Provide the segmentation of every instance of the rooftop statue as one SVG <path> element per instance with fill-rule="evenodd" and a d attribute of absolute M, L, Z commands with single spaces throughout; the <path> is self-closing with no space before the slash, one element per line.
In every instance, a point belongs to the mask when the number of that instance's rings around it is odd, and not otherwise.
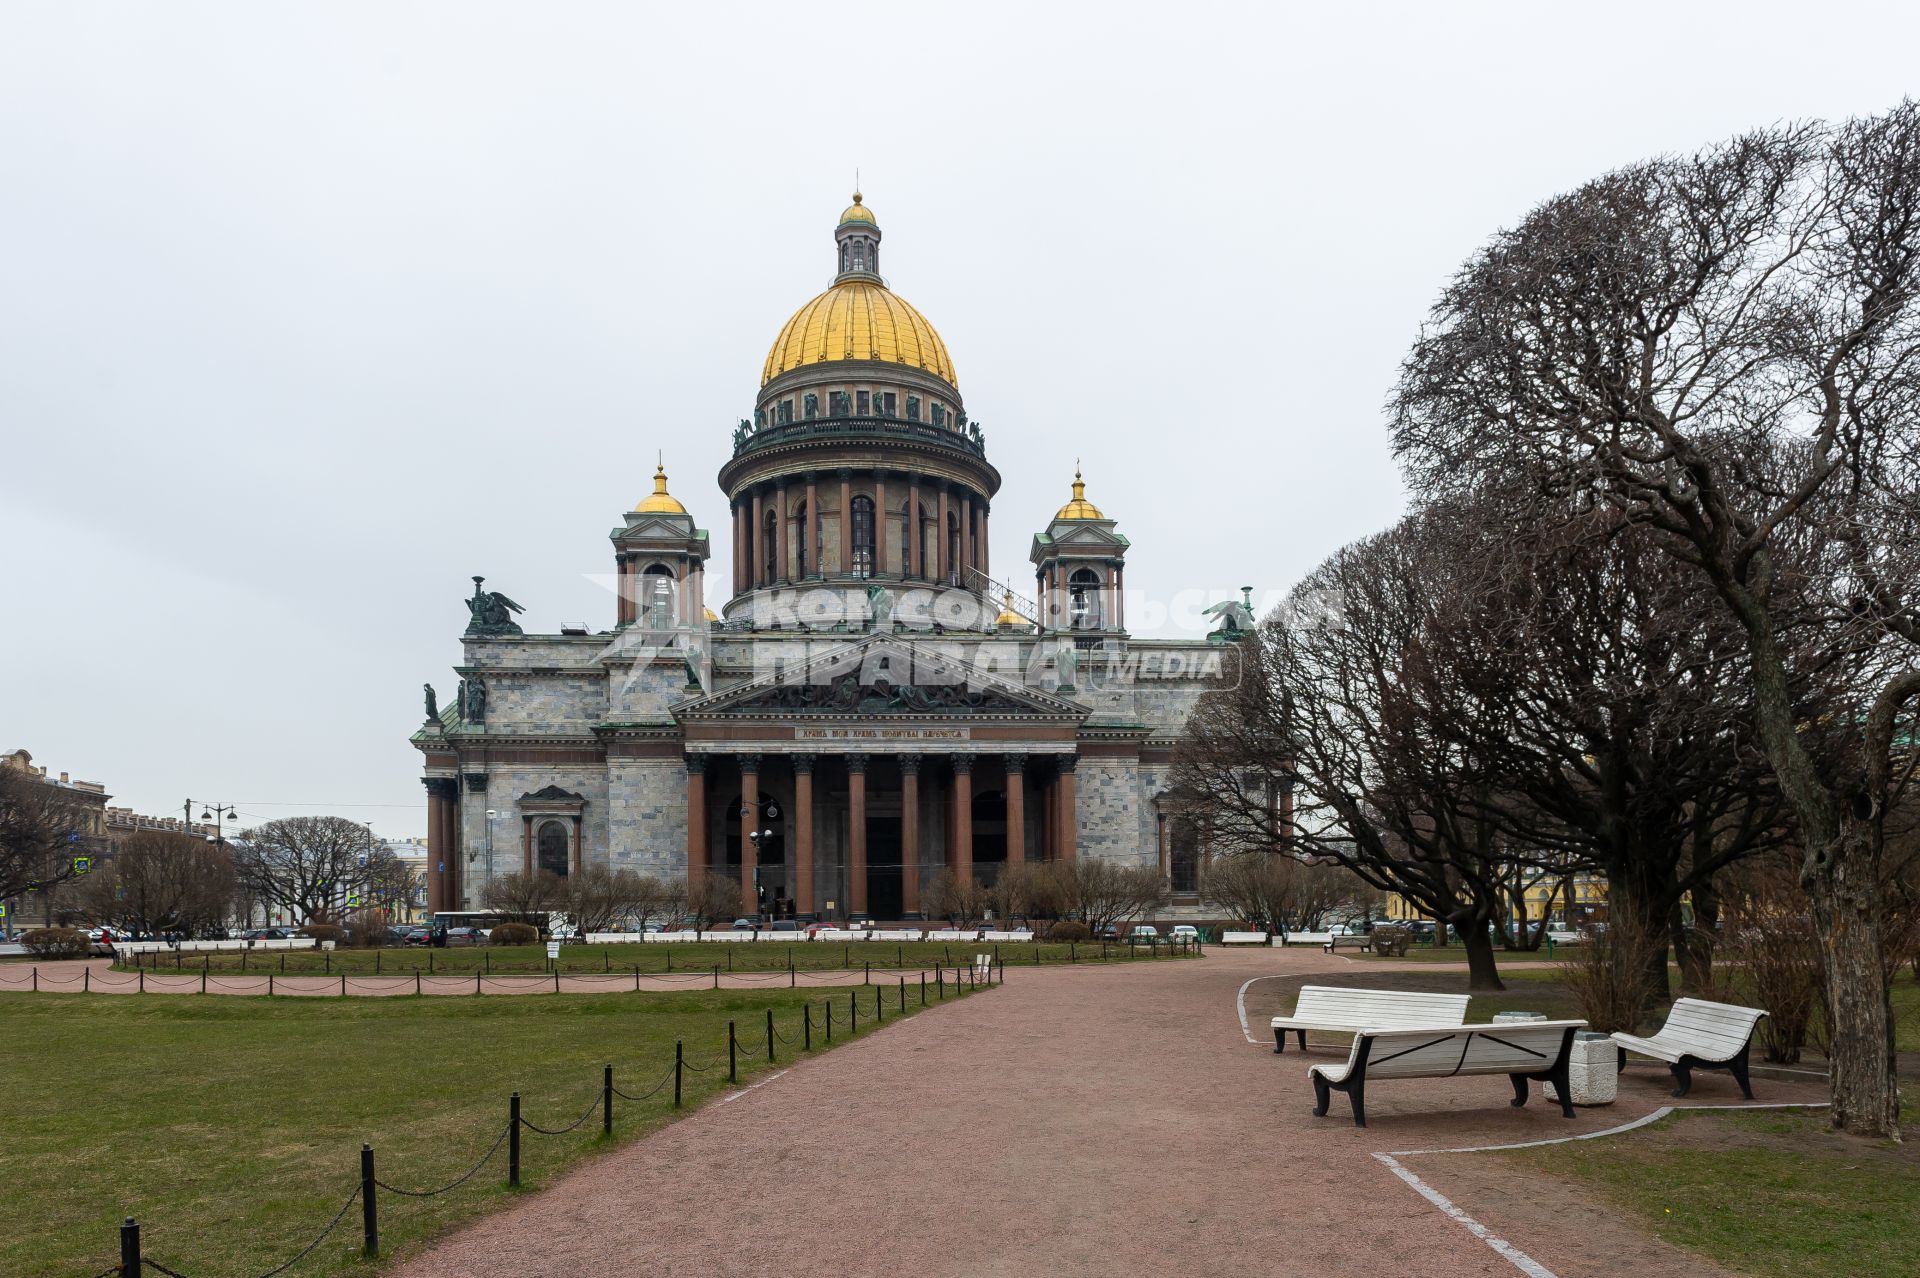
<path fill-rule="evenodd" d="M 1224 642 L 1235 640 L 1254 631 L 1257 625 L 1251 603 L 1251 587 L 1244 587 L 1242 600 L 1229 600 L 1218 603 L 1204 610 L 1203 615 L 1220 617 L 1220 625 L 1208 635 L 1210 640 Z"/>
<path fill-rule="evenodd" d="M 471 614 L 469 624 L 464 633 L 468 636 L 520 635 L 524 632 L 512 619 L 512 614 L 525 611 L 522 607 L 501 593 L 485 591 L 482 587 L 484 577 L 474 576 L 475 592 L 466 602 Z"/>

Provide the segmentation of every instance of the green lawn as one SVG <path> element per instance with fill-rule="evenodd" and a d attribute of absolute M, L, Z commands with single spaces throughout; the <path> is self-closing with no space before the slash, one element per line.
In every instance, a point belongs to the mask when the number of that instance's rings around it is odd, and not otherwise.
<path fill-rule="evenodd" d="M 791 1043 L 777 1045 L 781 1064 L 801 1053 L 801 1004 L 812 1007 L 815 1052 L 824 1050 L 824 1001 L 832 995 L 836 1045 L 847 1038 L 849 998 L 860 999 L 859 1034 L 874 1027 L 874 994 L 884 997 L 886 1020 L 899 1017 L 898 989 L 714 991 L 628 996 L 289 1000 L 0 995 L 0 1086 L 9 1119 L 0 1135 L 0 1184 L 6 1185 L 6 1228 L 0 1231 L 0 1273 L 15 1278 L 86 1278 L 117 1260 L 117 1224 L 129 1214 L 142 1220 L 148 1255 L 193 1275 L 258 1273 L 278 1265 L 312 1240 L 357 1186 L 359 1145 L 375 1146 L 380 1178 L 403 1187 L 428 1188 L 449 1182 L 473 1164 L 505 1130 L 509 1092 L 522 1093 L 525 1118 L 548 1128 L 565 1127 L 598 1099 L 603 1065 L 614 1064 L 616 1087 L 637 1096 L 658 1084 L 671 1066 L 676 1038 L 707 1072 L 684 1075 L 689 1108 L 727 1089 L 727 1021 L 739 1023 L 741 1079 L 768 1071 L 763 1035 L 767 1008 Z M 507 1193 L 505 1147 L 461 1190 L 428 1200 L 379 1194 L 385 1254 L 493 1206 Z M 597 1111 L 576 1133 L 558 1138 L 524 1132 L 523 1185 L 537 1187 L 604 1146 Z M 293 1275 L 300 1278 L 361 1268 L 358 1206 Z M 614 1103 L 615 1140 L 629 1139 L 673 1117 L 670 1083 L 649 1101 Z M 919 1012 L 918 985 L 907 993 L 909 1013 Z"/>
<path fill-rule="evenodd" d="M 789 944 L 774 942 L 706 942 L 563 946 L 557 965 L 549 965 L 544 945 L 433 948 L 411 947 L 323 952 L 309 950 L 142 956 L 141 962 L 161 970 L 198 970 L 204 964 L 213 971 L 312 973 L 412 973 L 417 970 L 452 973 L 545 973 L 557 966 L 562 972 L 644 972 L 767 971 L 812 970 L 923 968 L 970 964 L 976 954 L 993 953 L 1008 967 L 1096 961 L 1148 961 L 1177 955 L 1170 946 L 1140 947 L 1096 942 L 1069 944 L 962 942 L 797 942 Z"/>
<path fill-rule="evenodd" d="M 1369 962 L 1393 962 L 1420 961 L 1464 964 L 1468 961 L 1464 947 L 1457 945 L 1437 946 L 1415 943 L 1404 956 L 1397 958 L 1376 955 L 1356 949 L 1342 948 L 1336 952 L 1341 956 Z M 1511 963 L 1556 962 L 1558 956 L 1550 956 L 1544 945 L 1539 951 L 1508 951 L 1495 949 L 1496 965 L 1503 969 Z"/>
<path fill-rule="evenodd" d="M 1737 1272 L 1783 1278 L 1842 1273 L 1854 1278 L 1909 1278 L 1920 1270 L 1920 1147 L 1858 1140 L 1831 1132 L 1823 1111 L 1680 1114 L 1623 1136 L 1498 1155 L 1541 1173 L 1577 1179 L 1594 1187 L 1610 1203 L 1668 1242 L 1692 1249 Z"/>

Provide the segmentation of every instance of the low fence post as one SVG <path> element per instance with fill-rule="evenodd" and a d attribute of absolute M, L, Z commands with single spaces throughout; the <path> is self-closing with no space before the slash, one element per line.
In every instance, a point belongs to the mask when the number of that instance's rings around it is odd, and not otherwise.
<path fill-rule="evenodd" d="M 857 993 L 850 992 L 849 998 L 850 1014 L 850 1028 L 849 1032 L 857 1035 L 858 999 Z"/>
<path fill-rule="evenodd" d="M 712 975 L 713 989 L 720 989 L 719 978 L 719 967 L 715 965 L 712 971 Z"/>
<path fill-rule="evenodd" d="M 120 1278 L 141 1278 L 140 1227 L 135 1217 L 127 1216 L 120 1228 Z"/>
<path fill-rule="evenodd" d="M 903 1014 L 906 1010 L 906 996 L 904 982 L 904 976 L 898 977 L 898 1010 Z"/>
<path fill-rule="evenodd" d="M 609 1062 L 604 1069 L 602 1095 L 603 1123 L 603 1136 L 612 1137 L 613 1066 Z"/>
<path fill-rule="evenodd" d="M 90 992 L 90 967 L 83 967 L 83 992 Z"/>
<path fill-rule="evenodd" d="M 273 972 L 267 972 L 267 998 L 273 998 Z M 140 984 L 140 989 L 143 994 L 146 990 L 147 986 L 144 980 Z M 143 977 L 147 974 L 143 972 L 141 974 Z M 417 976 L 414 983 L 418 983 Z"/>
<path fill-rule="evenodd" d="M 509 1116 L 509 1187 L 518 1187 L 520 1182 L 521 1129 L 520 1106 L 520 1094 L 516 1091 L 510 1095 Z"/>
<path fill-rule="evenodd" d="M 920 1005 L 924 1007 L 926 1004 L 926 995 L 927 987 L 924 970 L 919 973 L 920 997 Z"/>
<path fill-rule="evenodd" d="M 945 996 L 944 985 L 944 967 L 937 965 L 936 970 L 936 987 L 937 1001 L 943 1001 Z"/>
<path fill-rule="evenodd" d="M 728 1028 L 728 1071 L 729 1083 L 737 1083 L 736 1038 L 735 1022 L 729 1019 Z"/>
<path fill-rule="evenodd" d="M 833 1021 L 831 996 L 825 1001 L 825 1038 L 827 1043 L 831 1045 L 832 1039 Z"/>
<path fill-rule="evenodd" d="M 674 1109 L 680 1108 L 682 1104 L 682 1081 L 684 1061 L 683 1056 L 683 1044 L 682 1040 L 676 1040 L 676 1047 L 673 1074 L 674 1085 L 673 1100 Z"/>
<path fill-rule="evenodd" d="M 203 995 L 207 993 L 207 982 L 208 974 L 205 968 L 201 973 L 200 992 Z"/>
<path fill-rule="evenodd" d="M 422 995 L 423 991 L 421 981 L 421 975 L 417 968 L 415 972 L 416 986 L 416 996 Z"/>
<path fill-rule="evenodd" d="M 769 1007 L 766 1012 L 767 1058 L 770 1064 L 776 1061 L 775 1048 L 775 1030 L 773 1009 Z"/>
<path fill-rule="evenodd" d="M 340 994 L 343 998 L 347 995 L 347 978 L 344 972 L 340 976 L 341 984 Z"/>
<path fill-rule="evenodd" d="M 811 1051 L 811 1025 L 810 1004 L 803 1004 L 803 1051 Z"/>
<path fill-rule="evenodd" d="M 884 1023 L 884 993 L 883 988 L 876 986 L 874 990 L 876 1023 Z"/>
<path fill-rule="evenodd" d="M 867 960 L 864 964 L 863 985 L 867 985 L 871 983 L 871 960 Z"/>
<path fill-rule="evenodd" d="M 363 1254 L 369 1257 L 378 1256 L 378 1238 L 374 1150 L 370 1145 L 363 1143 L 360 1156 L 363 1227 Z"/>
<path fill-rule="evenodd" d="M 138 973 L 139 984 L 138 987 L 138 992 L 144 995 L 144 967 Z"/>

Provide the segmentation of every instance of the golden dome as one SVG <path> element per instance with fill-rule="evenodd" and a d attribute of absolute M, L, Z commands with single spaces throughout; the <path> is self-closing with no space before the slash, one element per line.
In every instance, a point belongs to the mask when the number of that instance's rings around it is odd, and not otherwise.
<path fill-rule="evenodd" d="M 639 503 L 634 509 L 636 513 L 664 513 L 684 515 L 688 513 L 683 505 L 668 493 L 667 484 L 667 477 L 662 463 L 657 466 L 654 481 L 654 492 Z"/>
<path fill-rule="evenodd" d="M 840 225 L 856 222 L 877 225 L 871 211 L 864 207 L 861 192 L 855 191 L 852 197 L 853 203 L 842 214 L 839 220 Z"/>
<path fill-rule="evenodd" d="M 1061 520 L 1100 520 L 1105 518 L 1101 511 L 1085 497 L 1085 484 L 1081 477 L 1081 470 L 1076 462 L 1075 480 L 1072 485 L 1072 499 L 1057 512 L 1055 518 Z"/>
<path fill-rule="evenodd" d="M 912 306 L 879 283 L 852 278 L 838 283 L 801 307 L 784 326 L 772 346 L 764 364 L 762 386 L 781 374 L 806 366 L 833 361 L 883 361 L 920 369 L 957 387 L 957 379 L 947 349 L 932 325 Z"/>
<path fill-rule="evenodd" d="M 1028 624 L 1027 620 L 1015 611 L 1013 607 L 1013 597 L 1011 591 L 1007 591 L 1004 597 L 1003 608 L 995 623 L 996 627 L 1016 627 Z"/>
<path fill-rule="evenodd" d="M 717 623 L 722 619 L 709 607 L 703 609 L 706 622 Z"/>

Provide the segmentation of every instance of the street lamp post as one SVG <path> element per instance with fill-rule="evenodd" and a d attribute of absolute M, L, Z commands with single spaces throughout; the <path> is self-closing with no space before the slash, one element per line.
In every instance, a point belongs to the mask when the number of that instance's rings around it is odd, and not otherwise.
<path fill-rule="evenodd" d="M 764 842 L 774 837 L 774 831 L 770 829 L 749 831 L 745 836 L 753 843 L 755 850 L 754 885 L 755 897 L 754 903 L 756 915 L 763 916 L 768 912 L 764 909 L 764 888 L 761 881 L 762 869 L 760 854 Z M 753 807 L 743 806 L 741 812 L 742 817 L 755 817 L 759 815 Z"/>

